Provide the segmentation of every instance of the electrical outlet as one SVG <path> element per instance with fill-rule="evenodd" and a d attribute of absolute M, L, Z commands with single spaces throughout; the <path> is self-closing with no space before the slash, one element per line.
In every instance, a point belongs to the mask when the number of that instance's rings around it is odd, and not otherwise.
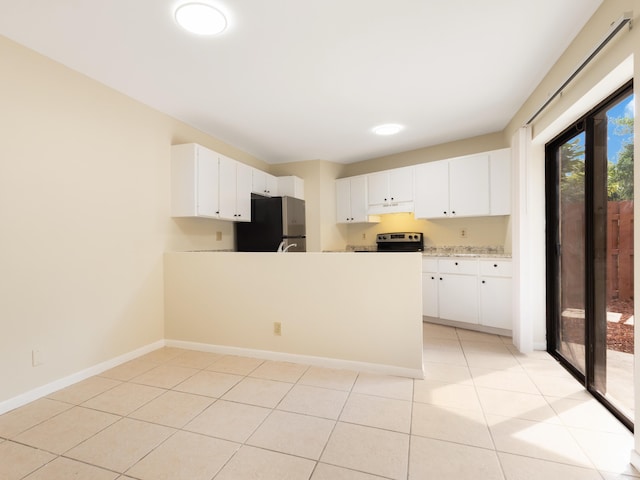
<path fill-rule="evenodd" d="M 44 364 L 44 361 L 41 350 L 32 350 L 32 366 L 35 367 L 40 366 Z"/>
<path fill-rule="evenodd" d="M 221 241 L 222 239 L 222 232 L 218 231 L 216 233 L 216 241 Z"/>
<path fill-rule="evenodd" d="M 273 331 L 274 335 L 279 336 L 283 335 L 282 334 L 282 327 L 281 322 L 274 322 L 273 325 Z"/>
<path fill-rule="evenodd" d="M 468 230 L 466 228 L 462 228 L 459 233 L 461 238 L 467 238 L 468 236 Z"/>

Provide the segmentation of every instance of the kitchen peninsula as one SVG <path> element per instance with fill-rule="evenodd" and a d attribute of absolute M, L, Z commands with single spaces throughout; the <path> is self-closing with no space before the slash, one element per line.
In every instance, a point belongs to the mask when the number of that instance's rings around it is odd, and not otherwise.
<path fill-rule="evenodd" d="M 298 361 L 331 368 L 345 368 L 418 378 L 422 378 L 422 327 L 421 254 L 416 252 L 390 255 L 383 253 L 304 253 L 174 252 L 164 255 L 165 289 L 165 334 L 168 345 L 223 353 L 253 356 L 284 361 Z"/>

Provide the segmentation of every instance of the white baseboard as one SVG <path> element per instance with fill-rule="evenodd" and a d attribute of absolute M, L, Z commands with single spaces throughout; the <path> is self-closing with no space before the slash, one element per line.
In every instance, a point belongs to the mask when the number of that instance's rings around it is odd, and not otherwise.
<path fill-rule="evenodd" d="M 414 369 L 389 365 L 330 358 L 253 349 L 175 340 L 166 340 L 166 346 L 229 355 L 243 356 L 268 360 L 298 363 L 320 367 L 336 369 L 345 369 L 363 372 L 421 379 L 425 377 L 422 368 Z"/>
<path fill-rule="evenodd" d="M 640 455 L 635 449 L 630 451 L 630 463 L 634 468 L 640 472 Z"/>
<path fill-rule="evenodd" d="M 74 384 L 141 356 L 164 346 L 165 342 L 163 339 L 153 343 L 101 363 L 26 392 L 10 399 L 0 402 L 0 414 L 7 412 L 50 394 L 56 391 Z"/>

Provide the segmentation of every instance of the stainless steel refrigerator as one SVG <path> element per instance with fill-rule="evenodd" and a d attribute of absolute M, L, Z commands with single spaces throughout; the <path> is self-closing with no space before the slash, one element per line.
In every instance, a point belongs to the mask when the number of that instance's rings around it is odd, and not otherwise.
<path fill-rule="evenodd" d="M 251 222 L 241 222 L 235 223 L 235 242 L 237 251 L 274 252 L 281 250 L 292 252 L 306 252 L 305 201 L 291 197 L 263 197 L 254 195 L 251 201 Z"/>

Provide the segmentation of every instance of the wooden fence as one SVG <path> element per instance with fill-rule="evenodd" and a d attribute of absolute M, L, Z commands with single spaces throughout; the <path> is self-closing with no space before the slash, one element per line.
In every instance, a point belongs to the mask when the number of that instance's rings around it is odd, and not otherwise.
<path fill-rule="evenodd" d="M 633 230 L 634 216 L 633 201 L 608 202 L 607 251 L 607 303 L 613 300 L 628 301 L 633 300 Z"/>
<path fill-rule="evenodd" d="M 632 302 L 634 282 L 633 277 L 633 224 L 634 220 L 633 201 L 621 201 L 617 202 L 608 202 L 606 267 L 607 281 L 607 305 L 618 302 Z M 562 305 L 569 308 L 584 309 L 584 204 L 565 204 L 561 216 L 563 238 L 562 245 Z"/>

